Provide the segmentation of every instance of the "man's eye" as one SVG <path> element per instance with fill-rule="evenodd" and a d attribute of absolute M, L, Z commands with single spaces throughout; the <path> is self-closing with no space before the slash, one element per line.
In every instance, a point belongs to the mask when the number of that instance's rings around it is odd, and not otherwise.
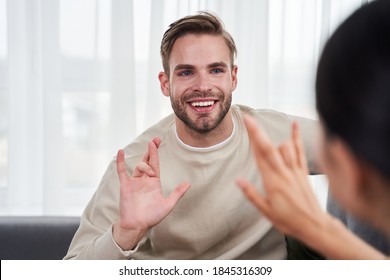
<path fill-rule="evenodd" d="M 192 72 L 188 70 L 183 71 L 179 72 L 179 76 L 187 76 L 192 74 Z"/>
<path fill-rule="evenodd" d="M 217 74 L 225 72 L 222 70 L 224 69 L 217 68 L 216 69 L 212 69 L 211 72 L 212 73 Z"/>

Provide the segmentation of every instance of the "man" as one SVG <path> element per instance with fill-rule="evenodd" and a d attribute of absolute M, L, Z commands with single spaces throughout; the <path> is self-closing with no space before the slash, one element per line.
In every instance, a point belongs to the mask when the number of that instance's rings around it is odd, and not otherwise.
<path fill-rule="evenodd" d="M 286 257 L 284 237 L 272 227 L 268 220 L 259 216 L 257 210 L 248 202 L 235 183 L 238 177 L 248 178 L 257 186 L 261 185 L 245 128 L 242 123 L 242 114 L 250 114 L 256 118 L 260 126 L 268 132 L 276 144 L 289 138 L 292 120 L 299 122 L 303 136 L 310 170 L 314 170 L 311 150 L 312 134 L 315 122 L 268 110 L 255 110 L 245 106 L 231 105 L 233 92 L 237 85 L 237 67 L 234 63 L 236 48 L 233 38 L 227 33 L 219 19 L 210 13 L 201 13 L 183 18 L 171 24 L 162 39 L 161 52 L 164 71 L 158 74 L 162 93 L 170 98 L 174 114 L 167 117 L 141 134 L 134 142 L 118 152 L 116 162 L 111 162 L 96 192 L 83 213 L 80 226 L 70 246 L 66 259 L 248 259 L 281 259 Z"/>

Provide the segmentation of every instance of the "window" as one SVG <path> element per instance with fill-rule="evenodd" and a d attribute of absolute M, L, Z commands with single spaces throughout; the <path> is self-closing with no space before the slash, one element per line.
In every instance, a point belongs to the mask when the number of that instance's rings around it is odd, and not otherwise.
<path fill-rule="evenodd" d="M 97 187 L 106 168 L 118 149 L 125 146 L 148 127 L 171 112 L 170 101 L 161 94 L 157 76 L 162 69 L 159 51 L 161 37 L 170 23 L 180 17 L 202 10 L 210 10 L 219 15 L 234 38 L 238 48 L 238 86 L 233 96 L 233 103 L 247 104 L 256 108 L 270 108 L 293 114 L 315 117 L 313 80 L 317 60 L 324 41 L 334 29 L 352 10 L 365 2 L 360 0 L 277 0 L 267 1 L 249 0 L 245 1 L 227 0 L 184 0 L 138 1 L 88 0 L 14 1 L 0 0 L 0 215 L 10 214 L 33 215 L 80 215 Z"/>

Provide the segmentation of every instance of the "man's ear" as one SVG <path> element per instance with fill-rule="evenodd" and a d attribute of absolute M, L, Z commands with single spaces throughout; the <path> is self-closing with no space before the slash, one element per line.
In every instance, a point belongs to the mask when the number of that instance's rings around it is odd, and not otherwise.
<path fill-rule="evenodd" d="M 234 91 L 236 89 L 237 85 L 237 76 L 238 66 L 236 65 L 234 65 L 232 71 L 232 91 Z"/>
<path fill-rule="evenodd" d="M 158 78 L 160 82 L 160 87 L 163 94 L 164 95 L 168 97 L 169 96 L 170 96 L 169 82 L 169 78 L 165 72 L 160 72 L 158 76 Z"/>

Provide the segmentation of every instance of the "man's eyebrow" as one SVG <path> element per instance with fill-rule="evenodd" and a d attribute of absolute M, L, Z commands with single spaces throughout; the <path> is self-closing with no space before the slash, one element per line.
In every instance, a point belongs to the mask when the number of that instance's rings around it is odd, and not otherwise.
<path fill-rule="evenodd" d="M 208 68 L 212 68 L 219 67 L 228 68 L 228 65 L 226 63 L 222 62 L 214 62 L 216 63 L 212 63 L 207 66 Z"/>
<path fill-rule="evenodd" d="M 190 64 L 179 64 L 174 67 L 173 71 L 186 70 L 191 70 L 195 69 L 195 66 Z M 228 65 L 224 62 L 215 62 L 208 65 L 207 64 L 207 68 L 212 68 L 219 67 L 228 68 Z"/>
<path fill-rule="evenodd" d="M 190 70 L 196 68 L 192 65 L 188 64 L 179 64 L 175 66 L 173 70 L 173 71 L 184 70 Z"/>

